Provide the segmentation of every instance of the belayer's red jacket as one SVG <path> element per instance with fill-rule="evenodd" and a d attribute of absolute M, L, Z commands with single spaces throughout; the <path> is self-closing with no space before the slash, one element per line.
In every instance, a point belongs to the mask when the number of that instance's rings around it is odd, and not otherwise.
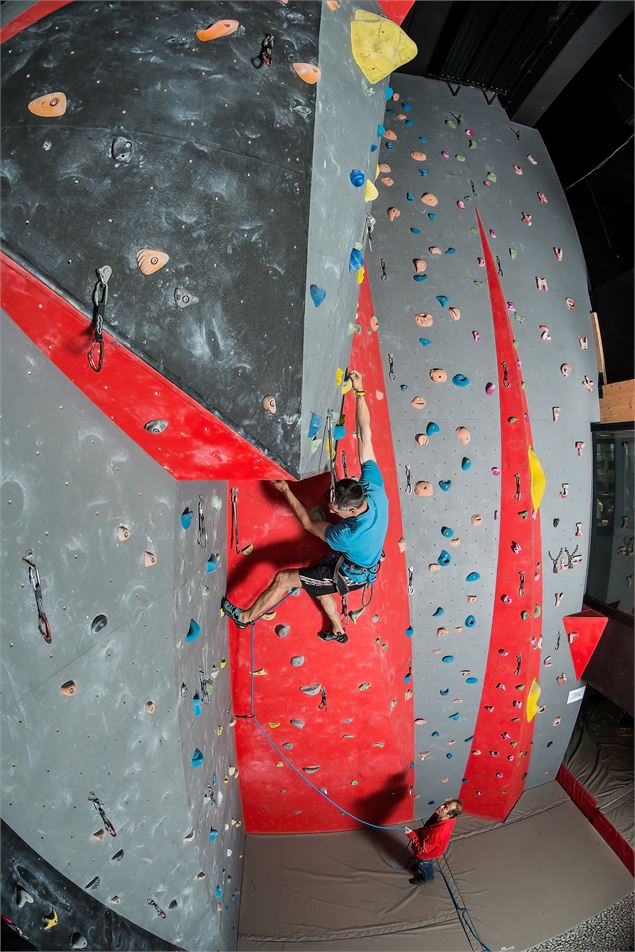
<path fill-rule="evenodd" d="M 416 858 L 430 860 L 441 856 L 445 851 L 449 843 L 456 821 L 455 817 L 431 823 L 406 834 L 411 842 L 411 848 Z"/>

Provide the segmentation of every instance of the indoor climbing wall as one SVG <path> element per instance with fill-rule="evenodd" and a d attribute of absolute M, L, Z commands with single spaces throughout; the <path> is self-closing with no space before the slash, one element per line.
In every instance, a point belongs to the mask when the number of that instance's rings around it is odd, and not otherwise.
<path fill-rule="evenodd" d="M 217 606 L 225 585 L 226 507 L 224 483 L 175 481 L 133 444 L 63 376 L 10 320 L 3 318 L 3 375 L 4 406 L 2 679 L 3 691 L 3 820 L 47 865 L 22 860 L 4 891 L 3 910 L 39 948 L 106 948 L 107 916 L 87 915 L 88 898 L 166 942 L 193 948 L 235 946 L 243 834 L 233 737 L 226 626 L 218 619 Z M 55 902 L 55 871 L 66 880 Z M 76 887 L 77 905 L 73 904 L 67 880 Z"/>
<path fill-rule="evenodd" d="M 461 795 L 470 811 L 503 819 L 524 787 L 554 779 L 578 712 L 579 693 L 562 618 L 581 609 L 586 572 L 591 494 L 590 422 L 597 419 L 596 370 L 584 261 L 565 196 L 537 131 L 512 125 L 497 102 L 489 103 L 481 91 L 400 75 L 390 80 L 396 91 L 386 111 L 372 256 L 367 261 L 383 356 L 403 515 L 413 635 L 416 790 L 430 806 L 447 795 Z M 542 475 L 546 474 L 546 489 L 540 502 Z"/>
<path fill-rule="evenodd" d="M 383 112 L 386 79 L 372 84 L 364 78 L 351 53 L 350 23 L 361 11 L 382 12 L 378 3 L 261 2 L 155 3 L 150 11 L 142 4 L 68 4 L 5 40 L 3 47 L 3 245 L 5 252 L 3 306 L 49 358 L 142 447 L 177 478 L 304 476 L 324 468 L 320 442 L 307 435 L 312 414 L 322 419 L 336 397 L 335 369 L 350 348 L 367 207 L 375 168 L 375 130 Z M 42 281 L 64 297 L 62 304 L 49 290 L 38 308 L 32 306 Z"/>

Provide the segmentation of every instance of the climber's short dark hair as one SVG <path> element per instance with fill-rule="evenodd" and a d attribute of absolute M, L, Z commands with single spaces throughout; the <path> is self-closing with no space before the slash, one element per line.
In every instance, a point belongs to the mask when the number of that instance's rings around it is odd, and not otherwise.
<path fill-rule="evenodd" d="M 334 489 L 333 498 L 331 504 L 338 509 L 344 510 L 357 508 L 362 506 L 366 498 L 363 488 L 359 482 L 354 479 L 347 478 L 336 481 Z"/>

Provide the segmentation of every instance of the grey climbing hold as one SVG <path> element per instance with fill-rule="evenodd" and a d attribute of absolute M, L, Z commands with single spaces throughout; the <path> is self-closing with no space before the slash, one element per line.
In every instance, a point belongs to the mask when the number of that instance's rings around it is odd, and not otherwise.
<path fill-rule="evenodd" d="M 294 719 L 290 719 L 290 724 L 298 729 L 303 729 L 305 725 L 305 721 L 299 718 L 292 718 Z"/>
<path fill-rule="evenodd" d="M 174 291 L 174 299 L 176 306 L 182 309 L 199 302 L 199 298 L 188 291 L 184 288 L 176 287 Z"/>
<path fill-rule="evenodd" d="M 300 655 L 299 656 L 295 656 L 290 659 L 290 664 L 295 667 L 301 667 L 304 663 L 304 656 Z"/>
<path fill-rule="evenodd" d="M 91 624 L 91 630 L 93 634 L 99 633 L 101 631 L 107 626 L 108 622 L 107 616 L 104 614 L 98 614 L 93 620 Z"/>
<path fill-rule="evenodd" d="M 112 156 L 116 163 L 129 164 L 133 155 L 134 149 L 132 141 L 123 136 L 118 136 L 113 139 L 111 148 Z"/>
<path fill-rule="evenodd" d="M 84 949 L 88 946 L 88 941 L 85 936 L 78 932 L 74 932 L 71 937 L 71 949 Z"/>
<path fill-rule="evenodd" d="M 33 897 L 25 889 L 20 886 L 17 886 L 16 891 L 16 904 L 19 909 L 23 908 L 25 904 L 34 902 Z"/>
<path fill-rule="evenodd" d="M 168 422 L 164 420 L 151 420 L 144 424 L 144 429 L 149 432 L 155 435 L 162 433 L 168 426 Z"/>
<path fill-rule="evenodd" d="M 310 766 L 307 766 L 302 768 L 305 773 L 310 774 L 316 773 L 320 769 L 320 765 L 314 765 Z"/>
<path fill-rule="evenodd" d="M 275 632 L 279 638 L 283 638 L 287 636 L 291 630 L 289 625 L 281 624 L 275 627 Z"/>
<path fill-rule="evenodd" d="M 111 859 L 114 861 L 120 861 L 123 859 L 124 855 L 124 851 L 125 850 L 121 849 L 113 855 Z"/>
<path fill-rule="evenodd" d="M 314 696 L 320 693 L 322 685 L 318 683 L 314 684 L 305 686 L 301 686 L 299 690 L 303 693 L 308 696 Z"/>

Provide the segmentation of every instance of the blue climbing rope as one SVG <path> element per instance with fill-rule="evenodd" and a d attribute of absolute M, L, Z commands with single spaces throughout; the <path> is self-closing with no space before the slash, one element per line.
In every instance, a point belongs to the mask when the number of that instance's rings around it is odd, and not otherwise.
<path fill-rule="evenodd" d="M 254 708 L 254 660 L 255 626 L 262 615 L 250 622 L 250 656 L 251 660 L 250 677 L 250 712 L 249 717 L 253 719 L 256 725 L 265 738 L 279 755 L 307 785 L 336 809 L 346 816 L 367 827 L 381 830 L 402 827 L 402 823 L 390 824 L 375 824 L 354 815 L 338 804 L 311 781 L 296 767 L 270 736 L 257 718 Z M 479 944 L 482 952 L 491 952 L 487 945 L 482 941 L 472 922 L 467 906 L 459 905 L 438 860 L 437 867 L 442 875 L 460 921 L 469 940 L 469 932 Z M 266 614 L 276 608 L 291 595 L 297 594 L 298 589 L 291 589 L 276 603 L 267 610 Z M 408 869 L 408 867 L 397 868 L 389 864 L 395 871 Z"/>

